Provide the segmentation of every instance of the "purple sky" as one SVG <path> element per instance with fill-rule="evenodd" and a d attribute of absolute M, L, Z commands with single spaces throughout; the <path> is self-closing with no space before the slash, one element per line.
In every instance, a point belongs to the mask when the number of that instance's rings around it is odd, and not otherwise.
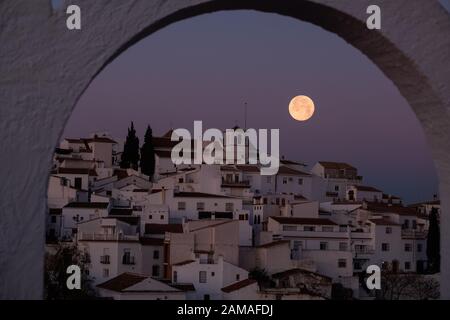
<path fill-rule="evenodd" d="M 142 140 L 146 125 L 150 123 L 156 135 L 162 134 L 171 127 L 193 129 L 193 120 L 203 120 L 204 127 L 230 128 L 237 124 L 243 126 L 243 102 L 248 101 L 248 127 L 261 128 L 280 128 L 280 153 L 291 159 L 313 164 L 318 160 L 345 161 L 357 166 L 366 183 L 387 192 L 401 196 L 408 202 L 430 199 L 437 190 L 437 177 L 423 132 L 412 110 L 390 80 L 386 78 L 376 66 L 358 51 L 333 34 L 312 25 L 289 18 L 276 15 L 249 11 L 217 12 L 193 18 L 169 26 L 148 37 L 123 53 L 96 78 L 80 100 L 66 128 L 65 136 L 76 137 L 83 136 L 95 131 L 107 131 L 119 139 L 125 137 L 129 123 L 132 119 Z M 296 122 L 288 115 L 288 104 L 291 98 L 299 94 L 308 95 L 315 101 L 316 113 L 308 122 Z"/>

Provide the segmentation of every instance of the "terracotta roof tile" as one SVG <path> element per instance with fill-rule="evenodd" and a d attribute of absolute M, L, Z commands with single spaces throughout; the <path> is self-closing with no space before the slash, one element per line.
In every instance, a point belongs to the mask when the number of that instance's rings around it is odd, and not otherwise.
<path fill-rule="evenodd" d="M 243 288 L 253 284 L 257 282 L 256 280 L 250 279 L 246 279 L 234 283 L 225 287 L 224 286 L 221 290 L 226 293 L 230 293 L 231 292 L 236 291 Z"/>

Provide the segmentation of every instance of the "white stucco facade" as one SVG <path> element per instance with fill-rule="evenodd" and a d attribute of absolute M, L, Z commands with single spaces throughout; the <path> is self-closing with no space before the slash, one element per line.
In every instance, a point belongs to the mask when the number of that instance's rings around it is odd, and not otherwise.
<path fill-rule="evenodd" d="M 83 8 L 83 24 L 86 28 L 81 32 L 66 32 L 64 11 L 54 11 L 49 0 L 8 0 L 0 2 L 0 13 L 4 27 L 0 31 L 2 50 L 0 57 L 1 85 L 0 133 L 2 137 L 1 175 L 7 186 L 0 194 L 0 248 L 3 253 L 0 258 L 0 298 L 41 298 L 43 291 L 42 275 L 44 251 L 44 241 L 47 181 L 53 152 L 64 126 L 80 96 L 99 71 L 122 51 L 143 37 L 173 22 L 203 13 L 227 9 L 253 9 L 287 15 L 316 24 L 340 36 L 369 57 L 397 87 L 410 104 L 422 125 L 430 146 L 440 180 L 442 211 L 441 225 L 443 230 L 450 229 L 450 220 L 447 215 L 450 204 L 450 107 L 449 69 L 441 67 L 450 65 L 450 21 L 447 13 L 437 1 L 406 0 L 402 1 L 379 0 L 377 4 L 383 8 L 383 23 L 381 31 L 368 32 L 365 26 L 366 10 L 371 1 L 365 0 L 356 2 L 349 0 L 269 1 L 265 2 L 243 1 L 229 3 L 205 0 L 183 1 L 164 0 L 152 1 L 140 0 L 129 2 L 100 0 L 96 1 L 79 0 L 78 4 Z M 450 298 L 450 233 L 442 232 L 441 250 L 442 264 L 441 290 L 443 298 Z"/>

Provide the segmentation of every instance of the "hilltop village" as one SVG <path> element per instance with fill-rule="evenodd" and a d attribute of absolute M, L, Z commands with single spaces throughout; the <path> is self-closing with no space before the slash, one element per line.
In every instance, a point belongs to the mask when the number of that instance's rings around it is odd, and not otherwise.
<path fill-rule="evenodd" d="M 365 184 L 357 168 L 350 164 L 330 161 L 319 161 L 310 167 L 303 163 L 281 157 L 277 175 L 261 175 L 259 165 L 237 164 L 211 164 L 175 165 L 171 159 L 171 150 L 176 144 L 170 131 L 159 137 L 150 136 L 154 165 L 151 176 L 144 174 L 140 166 L 124 165 L 123 147 L 110 135 L 94 135 L 86 138 L 64 139 L 56 150 L 48 189 L 47 250 L 50 254 L 57 245 L 74 246 L 85 255 L 86 274 L 101 297 L 116 299 L 259 299 L 330 299 L 335 286 L 343 287 L 354 299 L 370 298 L 374 295 L 363 288 L 361 276 L 369 265 L 378 265 L 383 270 L 405 274 L 420 274 L 427 270 L 427 237 L 430 214 L 441 207 L 437 197 L 428 202 L 406 206 L 401 198 Z"/>

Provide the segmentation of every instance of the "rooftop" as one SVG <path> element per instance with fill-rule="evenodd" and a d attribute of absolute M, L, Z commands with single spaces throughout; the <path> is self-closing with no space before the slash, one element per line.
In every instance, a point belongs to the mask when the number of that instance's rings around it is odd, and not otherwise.
<path fill-rule="evenodd" d="M 96 286 L 99 288 L 110 290 L 118 292 L 122 292 L 126 289 L 148 278 L 148 276 L 138 275 L 140 274 L 127 273 L 123 273 L 118 276 Z"/>
<path fill-rule="evenodd" d="M 286 270 L 282 272 L 274 273 L 271 278 L 277 279 L 289 277 L 289 276 L 299 274 L 303 274 L 315 276 L 320 277 L 327 281 L 331 282 L 333 280 L 330 277 L 314 272 L 298 268 L 294 268 L 292 269 Z"/>
<path fill-rule="evenodd" d="M 288 217 L 270 217 L 270 219 L 272 219 L 276 221 L 281 224 L 287 224 L 306 225 L 339 225 L 328 219 L 320 218 L 308 218 Z"/>
<path fill-rule="evenodd" d="M 374 192 L 383 192 L 380 190 L 370 186 L 354 185 L 353 187 L 357 190 L 359 191 Z"/>
<path fill-rule="evenodd" d="M 258 248 L 269 248 L 281 245 L 289 244 L 291 242 L 288 240 L 279 240 L 281 241 L 276 241 L 264 244 L 257 247 Z"/>
<path fill-rule="evenodd" d="M 97 176 L 95 169 L 81 168 L 68 168 L 60 167 L 57 171 L 58 174 L 77 174 L 93 176 Z"/>
<path fill-rule="evenodd" d="M 175 192 L 174 195 L 174 197 L 182 197 L 201 198 L 233 198 L 233 197 L 217 194 L 213 194 L 197 192 Z"/>
<path fill-rule="evenodd" d="M 71 202 L 64 207 L 67 208 L 89 208 L 104 209 L 108 208 L 109 204 L 108 202 Z"/>
<path fill-rule="evenodd" d="M 257 282 L 256 280 L 250 279 L 246 279 L 244 280 L 243 280 L 236 282 L 221 289 L 223 292 L 228 293 L 235 291 L 253 284 Z"/>
<path fill-rule="evenodd" d="M 183 225 L 181 224 L 145 224 L 145 234 L 165 234 L 166 232 L 173 233 L 183 233 Z"/>
<path fill-rule="evenodd" d="M 345 169 L 349 169 L 356 170 L 356 168 L 351 165 L 347 164 L 348 163 L 337 162 L 323 161 L 319 161 L 318 163 L 327 169 L 334 169 L 338 170 Z"/>

